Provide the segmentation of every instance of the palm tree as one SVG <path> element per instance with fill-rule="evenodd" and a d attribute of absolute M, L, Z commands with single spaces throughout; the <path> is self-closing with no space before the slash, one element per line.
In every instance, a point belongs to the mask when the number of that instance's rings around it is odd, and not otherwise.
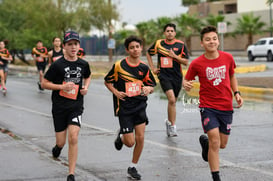
<path fill-rule="evenodd" d="M 266 23 L 261 21 L 260 19 L 261 17 L 259 16 L 255 17 L 252 12 L 248 14 L 243 14 L 241 18 L 237 18 L 237 24 L 236 28 L 234 32 L 236 34 L 247 34 L 248 42 L 246 46 L 253 44 L 253 35 L 257 34 L 261 34 L 263 31 L 263 29 L 266 24 Z"/>
<path fill-rule="evenodd" d="M 206 21 L 209 25 L 213 25 L 213 26 L 217 27 L 219 21 L 220 22 L 224 22 L 225 20 L 225 16 L 221 15 L 215 15 L 209 14 L 206 19 Z M 227 22 L 227 25 L 230 25 L 231 23 L 232 22 Z"/>
<path fill-rule="evenodd" d="M 178 26 L 177 35 L 179 37 L 185 37 L 185 41 L 190 55 L 191 55 L 191 37 L 195 34 L 200 32 L 201 28 L 203 25 L 202 21 L 194 15 L 195 16 L 193 16 L 186 14 L 181 14 L 181 15 L 175 18 L 175 22 L 176 21 Z"/>

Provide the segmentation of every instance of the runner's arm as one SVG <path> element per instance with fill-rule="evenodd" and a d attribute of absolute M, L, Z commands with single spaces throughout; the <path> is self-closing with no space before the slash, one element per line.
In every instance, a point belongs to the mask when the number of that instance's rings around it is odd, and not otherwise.
<path fill-rule="evenodd" d="M 187 66 L 188 64 L 188 59 L 184 58 L 181 57 L 175 54 L 172 49 L 169 51 L 169 56 L 177 60 L 178 60 L 179 63 L 184 65 Z"/>
<path fill-rule="evenodd" d="M 183 82 L 183 87 L 184 87 L 186 91 L 190 91 L 193 87 L 193 81 L 191 80 L 184 79 Z"/>
<path fill-rule="evenodd" d="M 80 91 L 82 95 L 86 95 L 88 90 L 88 88 L 90 84 L 91 80 L 91 76 L 89 76 L 89 77 L 84 79 L 84 85 L 82 85 L 82 89 Z"/>
<path fill-rule="evenodd" d="M 49 60 L 48 58 L 49 62 L 49 64 L 50 66 L 53 62 L 52 58 L 53 54 L 53 51 L 52 50 L 48 52 L 48 56 Z"/>
<path fill-rule="evenodd" d="M 231 74 L 230 80 L 231 88 L 233 92 L 239 91 L 238 88 L 238 84 L 237 80 L 235 76 L 235 74 L 233 74 L 232 76 Z M 238 93 L 234 95 L 237 103 L 238 105 L 237 104 L 236 108 L 240 108 L 243 104 L 243 100 L 240 94 L 241 93 Z"/>
<path fill-rule="evenodd" d="M 146 56 L 148 61 L 148 65 L 149 63 L 150 68 L 154 74 L 158 74 L 159 72 L 159 68 L 155 68 L 154 65 L 153 60 L 152 62 L 152 57 L 147 51 Z"/>
<path fill-rule="evenodd" d="M 127 97 L 127 94 L 125 92 L 119 91 L 114 87 L 112 83 L 108 83 L 105 81 L 104 83 L 106 87 L 107 87 L 109 91 L 113 93 L 118 99 L 125 101 L 125 99 L 123 98 Z"/>
<path fill-rule="evenodd" d="M 68 82 L 63 84 L 55 84 L 48 80 L 44 78 L 43 78 L 41 86 L 43 87 L 41 88 L 52 90 L 64 90 L 68 91 L 72 90 L 74 85 L 76 85 L 72 82 Z"/>

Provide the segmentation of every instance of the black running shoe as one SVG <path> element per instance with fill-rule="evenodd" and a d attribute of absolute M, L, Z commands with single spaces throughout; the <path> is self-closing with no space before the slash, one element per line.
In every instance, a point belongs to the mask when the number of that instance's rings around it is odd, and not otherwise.
<path fill-rule="evenodd" d="M 44 90 L 41 86 L 41 83 L 39 82 L 37 82 L 39 90 L 43 91 Z"/>
<path fill-rule="evenodd" d="M 62 148 L 59 148 L 56 144 L 52 149 L 52 154 L 54 158 L 58 158 L 61 152 Z"/>
<path fill-rule="evenodd" d="M 208 139 L 206 135 L 202 135 L 199 137 L 199 141 L 201 145 L 202 149 L 202 157 L 204 161 L 208 162 L 208 155 L 209 143 Z"/>
<path fill-rule="evenodd" d="M 67 176 L 67 181 L 75 181 L 75 178 L 73 174 L 71 174 Z"/>
<path fill-rule="evenodd" d="M 127 171 L 129 179 L 130 178 L 136 180 L 141 180 L 141 176 L 138 172 L 135 167 L 129 167 Z"/>
<path fill-rule="evenodd" d="M 118 130 L 118 133 L 114 143 L 115 147 L 118 151 L 122 149 L 123 143 L 120 137 L 120 130 Z"/>

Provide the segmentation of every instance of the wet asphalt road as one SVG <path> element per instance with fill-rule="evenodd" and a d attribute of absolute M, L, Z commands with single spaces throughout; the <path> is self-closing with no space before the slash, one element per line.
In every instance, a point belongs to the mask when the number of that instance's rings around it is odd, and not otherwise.
<path fill-rule="evenodd" d="M 4 97 L 0 96 L 0 128 L 7 128 L 20 138 L 14 149 L 9 151 L 9 144 L 1 145 L 1 149 L 7 149 L 8 160 L 4 159 L 5 155 L 1 155 L 0 160 L 7 163 L 0 163 L 0 180 L 65 180 L 67 172 L 67 144 L 64 148 L 59 161 L 51 159 L 51 149 L 55 141 L 54 132 L 51 115 L 51 100 L 50 91 L 39 92 L 36 85 L 37 75 L 31 78 L 10 76 L 8 80 L 8 95 Z M 210 181 L 211 177 L 208 164 L 201 159 L 201 149 L 198 139 L 203 132 L 201 127 L 199 111 L 192 98 L 193 103 L 187 103 L 191 98 L 186 98 L 185 93 L 181 92 L 177 107 L 177 126 L 179 136 L 174 138 L 166 137 L 164 121 L 167 116 L 166 110 L 167 102 L 158 86 L 156 92 L 149 96 L 147 112 L 150 122 L 146 129 L 144 150 L 140 160 L 138 169 L 145 181 Z M 118 120 L 113 116 L 112 95 L 104 86 L 102 79 L 92 81 L 88 94 L 85 98 L 85 108 L 83 116 L 83 123 L 79 139 L 79 154 L 76 173 L 77 180 L 97 180 L 120 181 L 127 180 L 126 172 L 131 160 L 132 150 L 125 147 L 120 151 L 115 151 L 113 143 L 118 125 Z M 245 181 L 268 181 L 273 180 L 273 107 L 272 102 L 260 101 L 255 102 L 247 101 L 243 109 L 235 109 L 232 133 L 227 148 L 220 151 L 221 165 L 221 176 L 223 181 Z M 47 164 L 42 167 L 30 158 L 36 157 Z M 20 163 L 18 156 L 13 154 L 20 154 L 20 158 L 29 157 L 28 162 Z"/>

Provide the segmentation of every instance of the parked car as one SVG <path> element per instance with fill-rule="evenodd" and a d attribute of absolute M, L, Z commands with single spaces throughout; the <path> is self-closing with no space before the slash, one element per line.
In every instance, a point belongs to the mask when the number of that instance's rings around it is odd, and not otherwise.
<path fill-rule="evenodd" d="M 268 37 L 266 38 L 262 38 L 258 40 L 255 44 L 248 46 L 247 51 L 247 53 L 249 61 L 254 61 L 256 57 L 266 57 L 267 59 L 267 61 L 273 61 L 273 37 Z"/>

